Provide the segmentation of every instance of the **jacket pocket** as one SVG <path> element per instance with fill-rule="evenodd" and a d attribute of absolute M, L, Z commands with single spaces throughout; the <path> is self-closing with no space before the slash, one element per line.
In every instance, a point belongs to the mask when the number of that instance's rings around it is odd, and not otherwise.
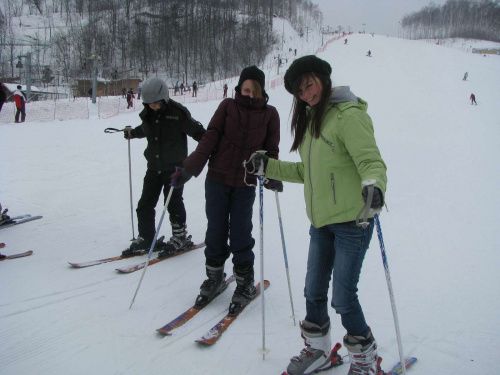
<path fill-rule="evenodd" d="M 334 153 L 335 149 L 335 145 L 325 137 L 321 133 L 320 137 L 330 148 L 331 146 L 332 156 Z"/>
<path fill-rule="evenodd" d="M 333 198 L 333 203 L 336 204 L 336 195 L 335 182 L 334 173 L 331 173 L 331 183 Z"/>

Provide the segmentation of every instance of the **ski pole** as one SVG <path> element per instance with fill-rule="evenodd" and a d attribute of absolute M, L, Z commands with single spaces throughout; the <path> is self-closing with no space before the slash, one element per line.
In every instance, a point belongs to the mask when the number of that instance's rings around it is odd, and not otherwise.
<path fill-rule="evenodd" d="M 260 224 L 260 282 L 260 288 L 262 307 L 262 350 L 263 360 L 265 360 L 265 355 L 267 351 L 265 344 L 265 306 L 264 291 L 265 287 L 264 282 L 264 257 L 263 234 L 263 186 L 264 164 L 262 163 L 259 167 L 256 173 L 258 177 L 259 183 L 259 196 L 260 208 L 259 212 Z M 264 151 L 256 151 L 263 154 L 266 152 Z"/>
<path fill-rule="evenodd" d="M 398 347 L 400 357 L 402 372 L 404 374 L 406 374 L 406 369 L 405 360 L 402 343 L 397 312 L 390 274 L 389 269 L 381 228 L 378 214 L 374 214 L 374 218 L 381 251 L 382 259 L 384 267 L 387 283 L 391 304 L 395 327 L 397 337 Z M 372 187 L 373 190 L 373 184 Z"/>
<path fill-rule="evenodd" d="M 281 213 L 279 201 L 278 193 L 276 190 L 275 195 L 276 200 L 278 215 L 279 223 L 281 235 L 281 239 L 282 243 L 284 259 L 288 284 L 289 293 L 292 313 L 292 317 L 294 325 L 295 327 L 296 325 L 295 316 L 293 302 L 291 287 L 290 280 L 288 263 L 287 256 L 285 241 L 284 237 L 284 233 Z"/>
<path fill-rule="evenodd" d="M 131 309 L 136 297 L 141 284 L 143 279 L 150 260 L 157 240 L 158 234 L 160 229 L 167 209 L 173 192 L 174 186 L 171 186 L 166 201 L 157 229 L 149 251 L 147 260 L 136 290 L 130 305 L 129 309 Z"/>
<path fill-rule="evenodd" d="M 129 182 L 130 200 L 131 220 L 132 232 L 133 236 L 132 240 L 135 240 L 134 222 L 133 215 L 133 207 L 132 186 L 132 181 L 131 160 L 131 153 L 130 142 L 130 138 L 128 138 L 128 153 L 129 173 Z M 133 128 L 130 126 L 126 126 L 124 130 L 130 134 L 130 130 Z"/>
<path fill-rule="evenodd" d="M 129 182 L 130 198 L 131 216 L 131 220 L 132 232 L 133 236 L 132 241 L 135 240 L 134 220 L 133 219 L 133 208 L 132 187 L 131 165 L 131 158 L 130 139 L 126 139 L 128 140 L 128 152 L 129 174 Z M 127 131 L 128 132 L 130 131 L 132 127 L 131 126 L 127 126 L 123 129 L 109 128 L 107 128 L 103 131 L 106 133 L 112 133 L 123 132 Z"/>

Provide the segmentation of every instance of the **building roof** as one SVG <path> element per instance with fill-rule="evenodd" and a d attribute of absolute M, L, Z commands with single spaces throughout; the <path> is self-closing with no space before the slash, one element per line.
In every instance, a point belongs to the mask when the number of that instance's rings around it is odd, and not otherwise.
<path fill-rule="evenodd" d="M 10 92 L 14 92 L 19 84 L 15 83 L 3 83 L 3 84 Z M 35 86 L 31 86 L 31 90 L 32 92 L 37 91 L 41 91 Z M 26 91 L 27 89 L 27 85 L 21 85 L 22 87 L 21 91 Z"/>

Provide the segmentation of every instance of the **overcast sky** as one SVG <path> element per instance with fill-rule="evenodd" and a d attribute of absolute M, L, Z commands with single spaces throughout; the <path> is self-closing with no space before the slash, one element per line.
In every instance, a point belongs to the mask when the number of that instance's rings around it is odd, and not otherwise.
<path fill-rule="evenodd" d="M 398 36 L 398 30 L 399 22 L 404 15 L 417 11 L 430 4 L 431 0 L 312 0 L 312 4 L 317 4 L 322 12 L 324 17 L 323 26 L 329 26 L 336 28 L 340 25 L 346 28 L 350 25 L 351 31 L 358 32 L 364 29 L 368 33 L 372 32 L 383 35 Z M 443 5 L 447 0 L 432 0 L 436 5 Z"/>

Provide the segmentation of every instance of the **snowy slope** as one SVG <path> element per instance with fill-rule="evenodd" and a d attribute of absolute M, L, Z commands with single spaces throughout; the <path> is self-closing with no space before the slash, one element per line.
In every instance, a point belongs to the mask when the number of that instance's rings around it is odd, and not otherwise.
<path fill-rule="evenodd" d="M 136 112 L 101 121 L 97 119 L 44 123 L 5 124 L 0 126 L 0 200 L 12 215 L 28 213 L 45 216 L 42 220 L 0 231 L 0 241 L 7 244 L 2 253 L 11 254 L 32 248 L 34 256 L 0 263 L 1 300 L 0 305 L 0 374 L 211 374 L 279 374 L 302 347 L 299 331 L 292 321 L 274 194 L 265 190 L 264 274 L 272 283 L 266 294 L 266 346 L 271 350 L 264 362 L 258 351 L 262 344 L 260 302 L 250 305 L 214 347 L 203 348 L 193 342 L 221 318 L 230 301 L 234 285 L 189 324 L 175 331 L 172 337 L 162 337 L 154 331 L 178 315 L 193 303 L 204 277 L 204 255 L 201 249 L 148 268 L 133 309 L 128 309 L 141 274 L 121 275 L 113 270 L 118 266 L 136 263 L 137 258 L 83 269 L 71 269 L 67 262 L 94 260 L 120 253 L 131 237 L 127 143 L 120 134 L 104 134 L 102 129 L 140 123 Z M 445 375 L 491 373 L 498 367 L 490 350 L 500 344 L 498 311 L 500 307 L 495 211 L 500 205 L 498 165 L 500 126 L 497 105 L 500 83 L 500 62 L 497 56 L 482 57 L 426 43 L 369 35 L 351 35 L 347 46 L 335 41 L 319 56 L 331 62 L 335 83 L 350 86 L 355 93 L 368 101 L 379 147 L 388 166 L 387 200 L 390 211 L 380 216 L 406 353 L 420 358 L 410 374 L 441 374 Z M 398 360 L 397 344 L 378 242 L 374 235 L 363 269 L 358 292 L 368 321 L 378 341 L 385 370 Z M 296 317 L 301 320 L 306 312 L 303 294 L 309 225 L 304 209 L 302 185 L 285 184 L 285 191 L 280 196 Z M 206 225 L 204 210 L 204 172 L 200 177 L 187 183 L 184 194 L 188 216 L 188 229 L 196 241 L 203 241 Z M 282 87 L 269 91 L 270 103 L 278 108 L 282 122 L 281 160 L 298 160 L 298 155 L 288 153 L 291 143 L 289 127 L 291 97 Z M 146 163 L 142 155 L 145 140 L 131 141 L 134 206 L 140 196 Z M 210 102 L 188 105 L 194 117 L 207 125 L 219 102 Z M 344 332 L 338 318 L 331 308 L 333 341 L 341 341 Z M 260 279 L 260 248 L 256 245 L 256 278 Z M 255 205 L 254 236 L 258 239 L 258 204 Z M 325 373 L 347 374 L 348 365 Z M 471 106 L 468 99 L 474 91 L 479 105 Z M 171 236 L 167 219 L 160 233 Z M 463 72 L 469 71 L 469 81 L 462 81 Z M 364 57 L 370 48 L 373 58 Z M 190 151 L 197 145 L 190 139 Z M 226 272 L 232 272 L 228 261 Z"/>

